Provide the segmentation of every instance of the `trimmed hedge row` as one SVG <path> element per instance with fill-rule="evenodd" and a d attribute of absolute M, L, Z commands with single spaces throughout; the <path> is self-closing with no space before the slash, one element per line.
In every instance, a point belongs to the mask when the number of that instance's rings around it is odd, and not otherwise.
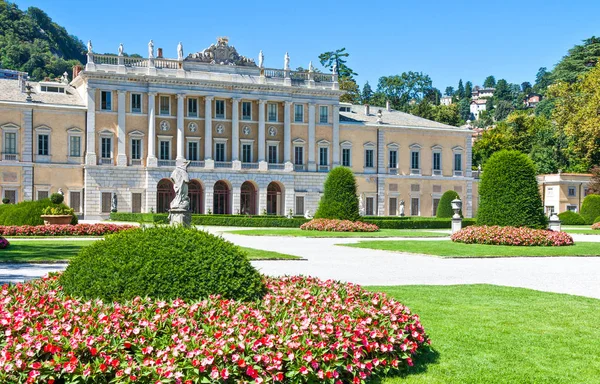
<path fill-rule="evenodd" d="M 114 212 L 110 212 L 110 220 L 117 221 L 135 222 L 144 223 L 166 223 L 168 219 L 168 214 L 164 213 L 134 213 Z"/>
<path fill-rule="evenodd" d="M 407 218 L 409 219 L 401 218 L 396 218 L 392 220 L 384 218 L 368 218 L 364 217 L 362 221 L 365 223 L 373 224 L 377 225 L 380 229 L 451 229 L 451 219 L 445 218 Z M 462 226 L 464 227 L 471 226 L 476 224 L 476 219 L 463 219 Z"/>
<path fill-rule="evenodd" d="M 224 217 L 221 215 L 192 215 L 192 225 L 220 226 L 258 227 L 274 227 L 297 228 L 310 220 L 303 218 L 295 218 L 289 219 L 279 216 L 255 216 L 249 217 L 241 215 Z"/>
<path fill-rule="evenodd" d="M 61 203 L 58 205 L 53 204 L 50 199 L 40 199 L 42 200 L 26 201 L 16 204 L 4 204 L 0 205 L 0 225 L 11 226 L 32 225 L 30 226 L 44 225 L 44 220 L 40 217 L 48 207 L 58 208 L 62 210 L 71 210 L 67 206 Z M 78 220 L 74 215 L 71 224 L 77 224 Z"/>
<path fill-rule="evenodd" d="M 570 211 L 566 211 L 559 214 L 558 215 L 562 225 L 584 225 L 586 224 L 586 220 L 579 214 L 575 212 Z"/>

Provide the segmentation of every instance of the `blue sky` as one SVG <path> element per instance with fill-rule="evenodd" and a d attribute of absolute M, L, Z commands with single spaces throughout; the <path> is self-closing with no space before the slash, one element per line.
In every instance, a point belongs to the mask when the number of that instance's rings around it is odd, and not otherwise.
<path fill-rule="evenodd" d="M 163 47 L 166 57 L 176 57 L 176 44 L 182 40 L 185 54 L 200 51 L 216 41 L 216 36 L 227 36 L 240 54 L 254 58 L 263 50 L 267 67 L 283 68 L 284 53 L 289 51 L 292 67 L 307 67 L 310 60 L 317 66 L 319 53 L 345 46 L 350 55 L 348 63 L 359 75 L 357 80 L 361 87 L 367 79 L 374 88 L 380 76 L 398 74 L 408 70 L 421 71 L 430 75 L 436 87 L 443 91 L 448 84 L 456 87 L 460 78 L 480 85 L 489 74 L 516 83 L 534 81 L 537 70 L 544 66 L 551 69 L 572 46 L 593 35 L 600 35 L 600 0 L 496 0 L 463 1 L 457 0 L 433 1 L 295 1 L 204 1 L 200 0 L 142 1 L 113 0 L 93 1 L 51 0 L 14 0 L 22 10 L 34 5 L 44 10 L 57 22 L 84 41 L 92 39 L 95 52 L 116 52 L 119 43 L 123 42 L 126 52 L 147 55 L 147 42 L 153 38 L 156 48 Z"/>

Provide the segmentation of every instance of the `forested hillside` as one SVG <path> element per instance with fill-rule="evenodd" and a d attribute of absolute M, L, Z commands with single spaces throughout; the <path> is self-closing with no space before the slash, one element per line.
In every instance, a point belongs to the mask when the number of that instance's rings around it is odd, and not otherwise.
<path fill-rule="evenodd" d="M 70 73 L 72 66 L 85 61 L 85 44 L 75 36 L 69 34 L 65 28 L 57 24 L 41 9 L 34 7 L 30 7 L 25 11 L 21 10 L 14 4 L 4 0 L 0 0 L 0 67 L 28 72 L 33 80 L 39 80 L 49 77 L 57 77 L 66 71 Z"/>

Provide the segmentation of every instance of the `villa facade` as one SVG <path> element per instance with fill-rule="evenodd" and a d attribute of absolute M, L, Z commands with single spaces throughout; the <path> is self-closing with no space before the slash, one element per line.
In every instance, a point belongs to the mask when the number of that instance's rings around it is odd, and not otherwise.
<path fill-rule="evenodd" d="M 475 215 L 477 187 L 471 173 L 471 130 L 442 124 L 390 109 L 341 103 L 337 72 L 319 73 L 310 64 L 306 72 L 291 71 L 287 54 L 283 59 L 284 69 L 266 68 L 262 51 L 257 62 L 240 54 L 222 38 L 207 49 L 184 57 L 180 43 L 176 59 L 162 58 L 162 49 L 155 57 L 153 43 L 149 43 L 147 59 L 125 56 L 120 46 L 119 55 L 97 55 L 90 45 L 85 69 L 75 68 L 72 81 L 31 83 L 29 91 L 24 81 L 0 79 L 0 120 L 2 155 L 0 163 L 0 186 L 3 196 L 15 202 L 43 198 L 60 189 L 65 195 L 65 202 L 88 219 L 107 217 L 110 211 L 112 195 L 116 193 L 119 212 L 166 212 L 173 195 L 170 174 L 177 163 L 189 161 L 191 207 L 195 213 L 234 214 L 303 214 L 308 210 L 315 213 L 328 171 L 337 166 L 349 166 L 356 176 L 366 215 L 399 215 L 400 202 L 404 201 L 406 215 L 433 216 L 441 195 L 448 190 L 456 190 L 463 200 L 465 216 Z"/>

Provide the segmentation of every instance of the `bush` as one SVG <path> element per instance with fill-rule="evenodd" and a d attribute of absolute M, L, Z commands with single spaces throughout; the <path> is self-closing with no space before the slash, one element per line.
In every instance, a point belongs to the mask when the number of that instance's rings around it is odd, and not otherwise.
<path fill-rule="evenodd" d="M 131 230 L 108 236 L 106 240 L 97 242 L 84 248 L 70 263 L 59 281 L 67 294 L 93 299 L 98 298 L 111 301 L 132 299 L 138 296 L 165 299 L 199 299 L 214 295 L 220 295 L 226 298 L 240 300 L 253 300 L 262 297 L 264 290 L 262 279 L 257 270 L 251 265 L 244 252 L 234 245 L 209 233 L 190 228 L 166 226 Z"/>
<path fill-rule="evenodd" d="M 1 236 L 0 237 L 0 249 L 4 249 L 7 248 L 10 244 L 8 240 Z"/>
<path fill-rule="evenodd" d="M 304 224 L 299 228 L 302 230 L 322 231 L 339 232 L 375 232 L 380 230 L 376 225 L 363 223 L 358 221 L 354 222 L 347 220 L 325 219 L 314 219 Z"/>
<path fill-rule="evenodd" d="M 42 214 L 45 215 L 74 215 L 74 210 L 71 208 L 63 204 L 56 204 L 58 205 L 53 205 L 46 207 L 42 210 Z"/>
<path fill-rule="evenodd" d="M 373 224 L 377 225 L 380 229 L 451 229 L 451 219 L 449 218 L 409 217 L 363 217 L 362 221 L 365 223 Z M 471 226 L 476 224 L 476 219 L 463 219 L 462 223 L 463 227 Z"/>
<path fill-rule="evenodd" d="M 114 212 L 110 212 L 110 220 L 117 221 L 124 221 L 144 223 L 168 223 L 168 214 L 150 213 L 136 213 Z"/>
<path fill-rule="evenodd" d="M 593 224 L 596 218 L 600 216 L 600 195 L 590 194 L 584 198 L 581 208 L 581 216 L 583 217 L 587 224 Z"/>
<path fill-rule="evenodd" d="M 16 204 L 3 205 L 0 211 L 0 225 L 43 225 L 44 221 L 41 217 L 45 208 L 52 205 L 51 201 L 48 199 L 41 199 L 43 200 L 31 201 L 26 201 Z"/>
<path fill-rule="evenodd" d="M 212 297 L 201 302 L 167 301 L 136 299 L 115 304 L 94 300 L 86 302 L 67 297 L 54 276 L 21 284 L 4 286 L 0 310 L 3 320 L 0 324 L 2 338 L 0 366 L 0 383 L 23 383 L 29 377 L 37 378 L 31 382 L 48 382 L 50 377 L 57 383 L 224 383 L 360 383 L 389 374 L 407 373 L 410 366 L 428 349 L 429 339 L 417 315 L 401 303 L 381 293 L 367 291 L 357 285 L 304 277 L 266 278 L 268 292 L 262 301 L 247 303 Z"/>
<path fill-rule="evenodd" d="M 517 151 L 502 150 L 493 154 L 486 163 L 484 169 L 479 187 L 480 203 L 477 216 L 477 222 L 481 225 L 491 225 L 539 228 L 547 228 L 547 219 L 544 214 L 542 202 L 536 177 L 535 166 L 528 156 Z"/>
<path fill-rule="evenodd" d="M 452 190 L 447 190 L 442 196 L 439 202 L 436 213 L 436 218 L 452 218 L 454 212 L 451 206 L 451 202 L 455 199 L 459 199 L 458 193 Z M 459 213 L 462 218 L 462 210 L 460 210 Z"/>
<path fill-rule="evenodd" d="M 579 214 L 575 212 L 570 211 L 566 211 L 559 214 L 558 215 L 562 225 L 585 225 L 586 223 L 585 219 Z"/>
<path fill-rule="evenodd" d="M 600 220 L 599 220 L 594 224 L 592 226 L 592 230 L 600 230 Z"/>
<path fill-rule="evenodd" d="M 57 205 L 63 203 L 64 200 L 64 196 L 62 194 L 58 193 L 52 193 L 50 196 L 50 200 L 53 204 Z"/>
<path fill-rule="evenodd" d="M 573 245 L 573 240 L 571 236 L 564 232 L 556 232 L 548 230 L 541 230 L 524 227 L 514 228 L 516 227 L 484 226 L 472 226 L 461 230 L 455 233 L 451 236 L 451 240 L 455 242 L 470 244 L 504 245 L 519 246 L 560 246 Z"/>
<path fill-rule="evenodd" d="M 101 224 L 79 224 L 75 225 L 53 225 L 31 226 L 0 226 L 0 235 L 7 236 L 102 236 L 107 234 L 111 234 L 123 231 L 129 229 L 138 228 L 129 225 Z"/>
<path fill-rule="evenodd" d="M 594 221 L 594 223 L 600 223 L 600 216 L 598 216 Z"/>
<path fill-rule="evenodd" d="M 334 219 L 356 221 L 360 218 L 359 209 L 359 202 L 357 194 L 357 187 L 355 177 L 353 173 L 349 168 L 343 167 L 337 167 L 330 171 L 324 185 L 324 193 L 320 200 L 318 208 L 314 216 L 316 218 Z"/>

